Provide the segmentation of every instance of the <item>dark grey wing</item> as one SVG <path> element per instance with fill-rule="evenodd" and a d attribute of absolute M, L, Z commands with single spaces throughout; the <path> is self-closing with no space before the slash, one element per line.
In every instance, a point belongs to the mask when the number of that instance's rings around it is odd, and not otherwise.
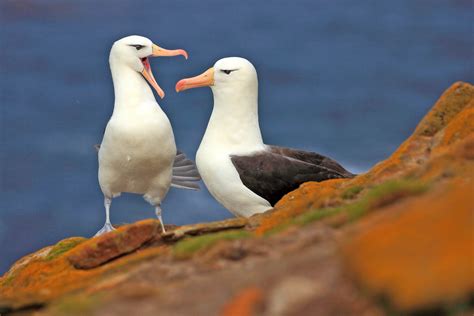
<path fill-rule="evenodd" d="M 235 155 L 231 156 L 231 160 L 239 174 L 241 180 L 245 186 L 258 195 L 265 199 L 273 206 L 287 193 L 298 188 L 302 183 L 310 181 L 315 181 L 319 182 L 324 180 L 349 177 L 343 172 L 329 168 L 322 164 L 317 163 L 317 157 L 311 163 L 270 150 L 259 152 L 246 156 L 239 156 Z M 323 157 L 318 161 L 323 162 Z"/>
<path fill-rule="evenodd" d="M 187 158 L 184 153 L 178 150 L 174 161 L 172 175 L 171 186 L 184 189 L 199 190 L 200 188 L 198 182 L 201 178 L 197 169 L 193 161 Z"/>
<path fill-rule="evenodd" d="M 317 153 L 300 150 L 284 147 L 269 145 L 266 147 L 272 152 L 283 156 L 292 158 L 312 164 L 322 166 L 332 170 L 336 171 L 344 176 L 344 178 L 350 178 L 356 175 L 348 171 L 337 162 L 330 158 Z"/>

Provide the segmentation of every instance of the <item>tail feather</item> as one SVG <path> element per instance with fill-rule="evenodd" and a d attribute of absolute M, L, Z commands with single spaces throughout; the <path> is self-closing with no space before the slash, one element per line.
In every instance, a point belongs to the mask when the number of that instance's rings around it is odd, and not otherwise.
<path fill-rule="evenodd" d="M 171 186 L 184 189 L 199 190 L 200 188 L 198 182 L 201 178 L 197 169 L 193 161 L 187 158 L 184 153 L 178 151 L 174 161 L 173 168 L 173 172 L 172 177 Z"/>
<path fill-rule="evenodd" d="M 200 190 L 200 187 L 198 183 L 191 181 L 180 181 L 172 180 L 171 186 L 182 189 L 196 190 Z"/>
<path fill-rule="evenodd" d="M 185 172 L 193 170 L 195 170 L 195 166 L 193 165 L 176 166 L 174 163 L 173 169 L 174 171 L 179 172 Z"/>
<path fill-rule="evenodd" d="M 193 175 L 181 176 L 173 174 L 173 180 L 178 181 L 199 181 L 201 179 L 199 175 L 197 176 Z"/>
<path fill-rule="evenodd" d="M 184 153 L 178 151 L 174 161 L 174 163 L 176 166 L 180 166 L 185 164 L 188 160 Z"/>

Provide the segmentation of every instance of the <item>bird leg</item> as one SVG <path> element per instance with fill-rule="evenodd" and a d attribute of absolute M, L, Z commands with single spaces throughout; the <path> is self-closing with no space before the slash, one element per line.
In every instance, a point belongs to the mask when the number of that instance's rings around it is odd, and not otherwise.
<path fill-rule="evenodd" d="M 163 221 L 161 213 L 162 213 L 162 209 L 161 209 L 160 205 L 156 205 L 158 206 L 155 206 L 155 211 L 156 215 L 160 222 L 163 234 L 164 233 L 166 233 L 166 232 Z"/>
<path fill-rule="evenodd" d="M 112 200 L 113 199 L 104 196 L 104 205 L 106 213 L 106 220 L 104 225 L 94 236 L 94 237 L 99 236 L 105 233 L 115 230 L 110 221 L 110 208 Z"/>

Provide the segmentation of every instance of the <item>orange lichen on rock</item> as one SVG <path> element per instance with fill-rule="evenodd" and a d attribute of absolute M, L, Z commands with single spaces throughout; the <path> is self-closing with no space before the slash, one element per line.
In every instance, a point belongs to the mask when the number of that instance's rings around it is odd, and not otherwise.
<path fill-rule="evenodd" d="M 255 231 L 257 235 L 261 235 L 274 228 L 311 209 L 316 209 L 322 207 L 335 205 L 340 198 L 340 191 L 341 185 L 350 179 L 335 179 L 322 182 L 309 182 L 304 184 L 298 189 L 285 195 L 276 205 L 273 211 L 267 213 L 262 215 L 259 224 Z"/>
<path fill-rule="evenodd" d="M 472 118 L 472 108 L 474 101 L 474 86 L 468 83 L 461 82 L 457 82 L 445 91 L 433 107 L 418 125 L 414 133 L 404 142 L 400 146 L 389 158 L 377 164 L 366 174 L 358 177 L 354 179 L 354 184 L 361 185 L 366 185 L 369 183 L 379 183 L 388 179 L 400 177 L 413 172 L 413 170 L 418 168 L 429 159 L 433 148 L 437 146 L 436 137 L 438 133 L 444 133 L 445 137 L 444 144 L 451 143 L 455 140 L 464 138 L 470 134 L 474 128 L 474 122 Z"/>
<path fill-rule="evenodd" d="M 245 289 L 240 292 L 228 303 L 224 307 L 221 314 L 223 316 L 249 316 L 258 315 L 258 311 L 259 307 L 263 301 L 264 296 L 262 290 L 256 287 L 250 287 Z"/>
<path fill-rule="evenodd" d="M 121 255 L 131 252 L 158 235 L 160 231 L 160 226 L 159 221 L 152 219 L 148 219 L 129 225 L 122 226 L 116 230 L 92 239 L 84 243 L 77 247 L 67 255 L 68 260 L 75 268 L 84 269 L 89 269 L 95 267 Z"/>
<path fill-rule="evenodd" d="M 332 199 L 336 197 L 335 193 L 347 179 L 336 179 L 332 180 L 328 180 L 323 182 L 310 182 L 304 183 L 296 192 L 296 190 L 284 196 L 275 206 L 277 208 L 284 208 L 289 207 L 297 209 L 301 209 L 305 207 L 305 201 L 311 200 L 311 206 L 314 207 L 328 206 L 332 203 Z"/>
<path fill-rule="evenodd" d="M 474 86 L 468 83 L 462 82 L 456 82 L 444 92 L 427 115 L 422 120 L 418 125 L 413 135 L 414 136 L 433 136 L 442 129 L 464 108 L 474 99 Z"/>
<path fill-rule="evenodd" d="M 0 279 L 0 313 L 36 305 L 60 306 L 65 299 L 66 309 L 43 308 L 44 315 L 70 315 L 68 306 L 76 304 L 74 300 L 67 302 L 69 295 L 87 298 L 109 294 L 100 304 L 119 311 L 125 306 L 135 312 L 136 301 L 123 301 L 123 291 L 131 284 L 144 284 L 139 297 L 148 303 L 147 307 L 154 311 L 168 310 L 171 315 L 179 308 L 193 314 L 194 293 L 197 287 L 212 306 L 200 310 L 202 314 L 242 315 L 271 314 L 273 301 L 267 284 L 255 288 L 255 279 L 242 278 L 243 272 L 265 277 L 266 281 L 278 281 L 285 277 L 284 269 L 292 257 L 295 270 L 302 268 L 305 272 L 332 271 L 313 275 L 314 281 L 331 288 L 340 288 L 342 279 L 332 284 L 331 275 L 344 276 L 346 288 L 345 306 L 342 310 L 355 311 L 362 300 L 373 307 L 378 300 L 361 294 L 358 289 L 363 288 L 376 295 L 384 297 L 395 313 L 419 311 L 432 307 L 443 309 L 451 304 L 468 305 L 474 291 L 474 86 L 459 81 L 447 89 L 409 138 L 387 159 L 379 163 L 366 173 L 353 178 L 304 183 L 299 189 L 285 195 L 271 211 L 250 217 L 182 226 L 161 234 L 158 220 L 146 220 L 122 227 L 116 231 L 93 239 L 69 238 L 21 259 Z M 325 311 L 337 310 L 342 301 L 313 296 L 306 303 Z M 305 311 L 305 305 L 296 299 L 295 311 Z M 94 304 L 87 305 L 92 313 L 101 309 Z M 304 255 L 307 249 L 318 250 L 309 257 Z M 190 260 L 179 260 L 177 253 L 184 254 Z M 222 308 L 229 298 L 227 294 L 238 293 Z M 327 232 L 331 237 L 321 238 L 321 232 Z M 136 298 L 135 287 L 128 291 Z M 230 267 L 227 271 L 217 272 L 222 267 Z M 332 291 L 321 287 L 321 293 Z M 187 304 L 183 305 L 181 298 L 186 298 Z M 267 238 L 253 238 L 264 234 Z M 157 293 L 147 296 L 155 288 Z M 268 295 L 264 302 L 264 289 Z"/>
<path fill-rule="evenodd" d="M 384 296 L 397 310 L 410 310 L 425 309 L 431 306 L 449 305 L 466 300 L 469 294 L 474 292 L 474 271 L 473 267 L 474 223 L 474 90 L 473 86 L 463 83 L 456 83 L 446 91 L 430 112 L 426 115 L 413 135 L 388 159 L 372 169 L 369 174 L 379 181 L 386 170 L 399 170 L 398 176 L 414 178 L 431 184 L 431 189 L 426 193 L 416 198 L 402 200 L 363 220 L 351 229 L 354 233 L 345 236 L 344 250 L 347 266 L 357 281 L 372 292 Z"/>
<path fill-rule="evenodd" d="M 445 129 L 441 145 L 450 145 L 454 143 L 459 140 L 464 138 L 471 134 L 474 134 L 474 98 L 459 114 L 455 116 Z"/>
<path fill-rule="evenodd" d="M 348 268 L 360 284 L 374 293 L 384 295 L 398 310 L 414 310 L 442 304 L 451 304 L 461 301 L 474 291 L 473 250 L 474 240 L 473 229 L 474 225 L 473 218 L 474 197 L 472 190 L 474 183 L 471 178 L 470 183 L 458 181 L 444 185 L 421 197 L 388 207 L 386 211 L 368 218 L 360 223 L 356 233 L 346 236 L 346 242 L 343 248 Z"/>
<path fill-rule="evenodd" d="M 351 179 L 343 179 L 331 180 L 318 183 L 312 182 L 303 184 L 300 188 L 287 194 L 278 202 L 273 210 L 258 217 L 259 225 L 256 230 L 257 234 L 263 234 L 303 213 L 323 207 L 343 205 L 345 201 L 341 200 L 341 191 L 353 188 L 367 188 L 387 181 L 391 179 L 398 179 L 415 175 L 418 176 L 432 158 L 433 153 L 439 144 L 452 144 L 461 139 L 469 137 L 474 129 L 473 107 L 474 101 L 474 87 L 468 83 L 457 82 L 445 91 L 429 113 L 424 117 L 412 135 L 387 159 L 377 164 L 368 172 Z M 444 139 L 442 143 L 436 140 L 443 135 Z M 440 168 L 445 169 L 450 167 L 444 163 Z M 446 173 L 446 170 L 439 170 L 440 173 Z"/>
<path fill-rule="evenodd" d="M 465 139 L 449 147 L 444 147 L 433 152 L 433 155 L 427 163 L 411 174 L 412 177 L 418 178 L 424 181 L 428 181 L 433 182 L 438 181 L 456 176 L 463 176 L 468 175 L 473 172 L 472 170 L 472 166 L 474 158 L 474 133 L 465 138 Z"/>
<path fill-rule="evenodd" d="M 373 184 L 380 183 L 387 180 L 402 177 L 406 174 L 417 168 L 429 158 L 429 151 L 428 149 L 431 139 L 427 137 L 413 137 L 413 136 L 400 145 L 400 146 L 389 158 L 376 165 L 366 174 L 355 179 L 355 184 L 365 186 L 369 184 Z"/>
<path fill-rule="evenodd" d="M 112 232 L 99 237 L 88 240 L 84 238 L 71 238 L 61 241 L 57 245 L 45 248 L 35 254 L 27 256 L 12 267 L 0 280 L 0 307 L 3 305 L 15 308 L 37 304 L 42 304 L 77 290 L 82 289 L 101 280 L 109 274 L 126 265 L 155 256 L 162 252 L 160 248 L 147 249 L 126 257 L 122 257 L 109 264 L 93 269 L 86 270 L 78 269 L 71 263 L 70 257 L 82 260 L 80 255 L 89 254 L 89 249 L 103 249 L 103 258 L 107 257 L 106 261 L 110 260 L 110 253 L 114 253 L 101 246 L 105 240 L 109 240 L 105 244 L 118 246 L 111 249 L 115 250 L 120 249 L 129 252 L 137 249 L 150 235 L 151 227 L 155 227 L 151 219 L 119 228 L 119 232 Z M 74 244 L 74 246 L 64 251 L 63 244 Z M 141 236 L 149 236 L 146 238 L 138 238 L 137 234 Z M 93 256 L 95 264 L 98 256 Z M 62 250 L 55 253 L 55 249 Z"/>
<path fill-rule="evenodd" d="M 10 305 L 13 307 L 19 307 L 42 303 L 62 294 L 81 287 L 87 279 L 85 274 L 80 271 L 75 270 L 69 263 L 64 256 L 60 256 L 51 260 L 39 256 L 29 260 L 28 264 L 22 266 L 14 271 L 10 271 L 1 279 L 0 296 L 3 303 L 11 301 Z"/>

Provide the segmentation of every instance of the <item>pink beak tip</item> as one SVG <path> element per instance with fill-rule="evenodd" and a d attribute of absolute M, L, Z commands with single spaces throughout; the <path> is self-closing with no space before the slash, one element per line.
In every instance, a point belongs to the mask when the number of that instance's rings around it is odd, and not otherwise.
<path fill-rule="evenodd" d="M 184 79 L 183 79 L 179 81 L 178 81 L 175 87 L 176 92 L 178 92 L 179 93 L 182 87 L 183 85 L 184 87 Z"/>

